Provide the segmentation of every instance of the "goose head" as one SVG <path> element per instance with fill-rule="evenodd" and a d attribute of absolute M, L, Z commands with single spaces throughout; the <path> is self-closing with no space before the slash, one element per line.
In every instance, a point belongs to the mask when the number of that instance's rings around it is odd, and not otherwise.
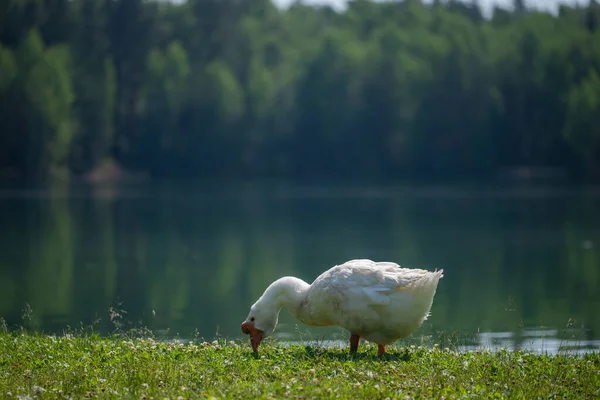
<path fill-rule="evenodd" d="M 306 282 L 294 277 L 283 277 L 270 284 L 259 299 L 251 306 L 250 311 L 246 319 L 241 325 L 241 329 L 244 334 L 250 335 L 252 348 L 256 352 L 262 340 L 273 332 L 278 322 L 278 316 L 281 309 L 285 306 L 294 315 L 296 315 L 296 310 L 310 287 Z"/>
<path fill-rule="evenodd" d="M 253 305 L 245 321 L 241 325 L 241 329 L 244 334 L 250 335 L 251 344 L 254 351 L 256 352 L 262 340 L 274 331 L 278 321 L 278 315 L 279 311 L 277 307 L 271 305 L 267 302 L 261 302 L 259 301 Z"/>

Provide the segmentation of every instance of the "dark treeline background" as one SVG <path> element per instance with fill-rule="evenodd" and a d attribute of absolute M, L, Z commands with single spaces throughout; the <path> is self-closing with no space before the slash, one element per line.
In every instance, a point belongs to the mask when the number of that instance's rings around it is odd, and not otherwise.
<path fill-rule="evenodd" d="M 287 10 L 278 9 L 268 0 L 190 0 L 181 4 L 134 0 L 4 0 L 0 9 L 0 168 L 2 174 L 33 179 L 86 174 L 111 160 L 126 170 L 140 172 L 153 177 L 320 177 L 411 178 L 488 177 L 515 166 L 557 167 L 579 177 L 597 177 L 600 168 L 600 6 L 595 2 L 579 7 L 562 6 L 557 15 L 531 10 L 518 0 L 510 11 L 497 8 L 488 19 L 476 4 L 453 1 L 425 4 L 417 0 L 381 3 L 353 0 L 344 12 L 296 4 Z"/>

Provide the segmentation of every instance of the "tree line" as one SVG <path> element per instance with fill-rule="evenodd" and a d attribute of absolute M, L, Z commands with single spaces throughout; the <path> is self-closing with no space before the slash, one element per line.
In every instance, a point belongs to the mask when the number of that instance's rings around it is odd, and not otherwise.
<path fill-rule="evenodd" d="M 58 176 L 80 176 L 111 160 L 126 169 L 159 178 L 216 176 L 227 178 L 259 177 L 294 178 L 486 178 L 517 166 L 556 167 L 578 177 L 598 177 L 600 168 L 600 5 L 593 0 L 587 6 L 561 6 L 557 14 L 531 10 L 520 0 L 510 9 L 495 8 L 487 18 L 476 3 L 409 0 L 384 2 L 353 0 L 343 12 L 297 3 L 282 11 L 267 0 L 189 0 L 178 4 L 149 0 L 6 0 L 0 10 L 0 164 L 1 174 L 32 179 L 48 179 Z"/>

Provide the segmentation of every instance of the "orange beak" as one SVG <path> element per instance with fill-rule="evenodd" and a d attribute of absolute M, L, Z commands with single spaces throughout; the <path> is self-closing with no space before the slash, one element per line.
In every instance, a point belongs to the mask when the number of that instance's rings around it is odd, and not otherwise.
<path fill-rule="evenodd" d="M 257 352 L 259 346 L 262 340 L 263 336 L 263 331 L 259 330 L 254 327 L 254 322 L 246 321 L 241 325 L 241 329 L 244 334 L 249 334 L 250 336 L 251 344 L 254 352 Z"/>

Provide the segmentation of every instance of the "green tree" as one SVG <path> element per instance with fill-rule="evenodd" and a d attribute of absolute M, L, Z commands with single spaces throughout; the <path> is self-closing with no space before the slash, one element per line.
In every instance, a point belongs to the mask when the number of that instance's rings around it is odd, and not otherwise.
<path fill-rule="evenodd" d="M 2 128 L 4 132 L 0 137 L 0 172 L 5 168 L 15 167 L 16 159 L 19 155 L 18 142 L 18 135 L 13 129 L 18 126 L 11 105 L 13 104 L 16 87 L 16 81 L 19 72 L 16 57 L 10 49 L 4 46 L 0 45 L 0 121 L 2 121 Z"/>
<path fill-rule="evenodd" d="M 435 176 L 459 176 L 470 170 L 470 175 L 487 175 L 494 166 L 495 158 L 491 122 L 493 115 L 501 104 L 501 98 L 494 84 L 493 69 L 488 60 L 486 35 L 465 16 L 458 13 L 454 14 L 443 13 L 437 20 L 436 29 L 443 38 L 445 42 L 438 55 L 427 54 L 426 60 L 440 60 L 430 66 L 432 79 L 424 90 L 427 94 L 420 103 L 417 111 L 411 119 L 412 128 L 408 143 L 410 163 L 414 174 L 430 177 Z"/>
<path fill-rule="evenodd" d="M 184 176 L 196 175 L 198 171 L 209 171 L 219 167 L 219 173 L 224 175 L 240 169 L 240 147 L 236 144 L 245 131 L 239 127 L 239 123 L 244 111 L 244 94 L 239 82 L 228 65 L 221 60 L 216 60 L 207 65 L 202 71 L 197 71 L 191 78 L 185 94 L 186 100 L 183 107 L 180 119 L 180 135 L 175 147 L 179 173 Z"/>
<path fill-rule="evenodd" d="M 103 0 L 78 0 L 73 6 L 77 16 L 76 34 L 72 44 L 73 53 L 76 61 L 73 71 L 73 78 L 76 97 L 74 106 L 78 121 L 79 134 L 71 155 L 71 166 L 73 170 L 79 173 L 86 171 L 98 164 L 103 160 L 111 156 L 111 148 L 114 144 L 114 117 L 116 97 L 116 71 L 111 57 L 109 37 L 106 33 L 106 26 L 108 18 L 107 2 Z"/>
<path fill-rule="evenodd" d="M 590 168 L 596 173 L 600 172 L 600 74 L 595 70 L 591 70 L 586 78 L 578 85 L 572 88 L 569 94 L 567 105 L 567 118 L 564 130 L 565 137 L 574 149 L 581 155 L 583 166 L 589 170 Z"/>
<path fill-rule="evenodd" d="M 180 131 L 179 123 L 186 91 L 188 87 L 190 68 L 186 52 L 179 42 L 172 42 L 164 54 L 158 50 L 154 50 L 149 53 L 148 57 L 144 91 L 144 134 L 136 144 L 138 161 L 138 165 L 154 174 L 159 174 L 161 169 L 169 169 L 167 162 L 173 157 L 173 153 Z"/>
<path fill-rule="evenodd" d="M 10 132 L 18 138 L 16 149 L 24 157 L 15 160 L 15 166 L 28 176 L 42 179 L 57 175 L 64 175 L 68 172 L 67 163 L 76 127 L 72 111 L 74 96 L 70 77 L 71 71 L 71 60 L 68 46 L 53 46 L 46 49 L 38 31 L 34 29 L 24 38 L 16 52 L 19 69 L 14 96 L 17 113 L 14 120 L 16 124 Z"/>
<path fill-rule="evenodd" d="M 361 104 L 361 93 L 364 77 L 364 63 L 367 54 L 362 44 L 347 31 L 333 33 L 325 39 L 320 51 L 298 82 L 297 95 L 298 116 L 294 140 L 290 143 L 296 163 L 295 170 L 301 176 L 311 176 L 315 174 L 332 175 L 339 175 L 346 171 L 355 169 L 356 164 L 351 161 L 360 141 L 360 136 L 367 133 L 354 129 L 357 122 L 357 112 Z M 350 150 L 351 154 L 345 152 Z"/>
<path fill-rule="evenodd" d="M 148 51 L 152 50 L 154 39 L 154 24 L 157 12 L 155 3 L 146 3 L 141 0 L 118 0 L 110 2 L 108 22 L 107 26 L 111 52 L 116 74 L 116 102 L 114 127 L 115 131 L 115 145 L 118 157 L 126 166 L 131 160 L 130 155 L 136 151 L 132 147 L 135 140 L 143 134 L 140 130 L 141 106 L 142 89 Z"/>

